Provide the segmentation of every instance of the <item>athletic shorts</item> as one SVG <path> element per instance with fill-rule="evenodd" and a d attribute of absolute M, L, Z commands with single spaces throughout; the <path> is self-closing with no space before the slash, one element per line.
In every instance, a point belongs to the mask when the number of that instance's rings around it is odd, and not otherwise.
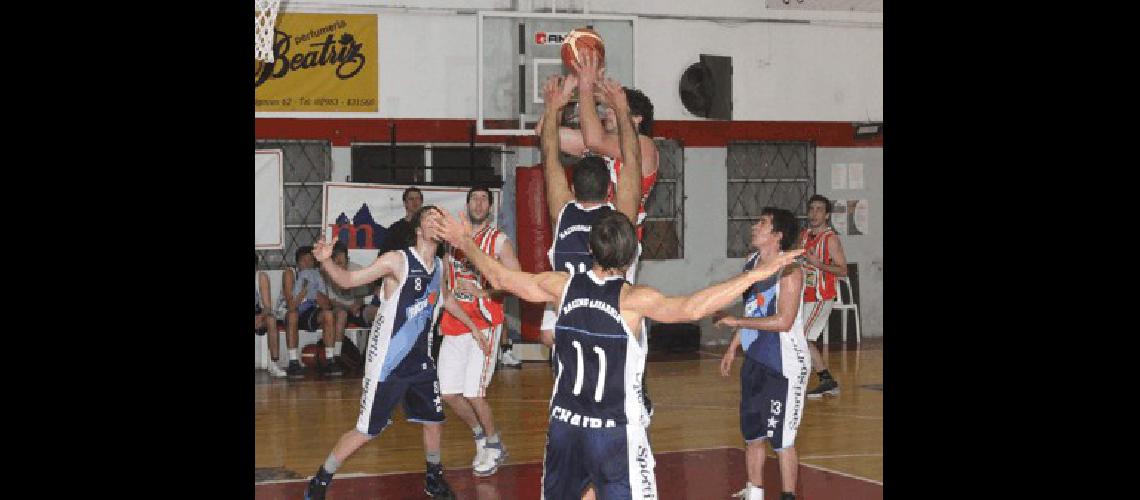
<path fill-rule="evenodd" d="M 810 366 L 810 358 L 803 367 L 785 367 L 793 376 L 789 378 L 745 355 L 741 372 L 741 383 L 740 426 L 745 441 L 750 442 L 760 439 L 768 439 L 773 449 L 777 451 L 793 445 L 799 425 L 802 419 L 806 390 L 807 376 Z"/>
<path fill-rule="evenodd" d="M 548 428 L 542 484 L 544 500 L 579 500 L 588 484 L 593 484 L 597 491 L 597 498 L 609 500 L 622 499 L 658 499 L 654 470 L 655 462 L 644 427 L 638 424 L 604 428 L 583 428 L 552 418 Z"/>
<path fill-rule="evenodd" d="M 357 431 L 370 436 L 376 436 L 392 423 L 391 417 L 397 404 L 402 402 L 406 420 L 410 422 L 427 423 L 442 423 L 445 419 L 436 371 L 429 362 L 425 362 L 422 369 L 411 375 L 399 376 L 395 374 L 407 370 L 396 369 L 382 383 L 366 375 L 362 381 L 361 408 L 356 427 Z M 415 359 L 407 359 L 402 363 L 416 363 Z"/>
<path fill-rule="evenodd" d="M 298 330 L 314 331 L 322 329 L 320 314 L 321 309 L 315 306 L 314 307 L 310 307 L 299 313 L 298 318 Z"/>
<path fill-rule="evenodd" d="M 486 388 L 489 384 L 494 373 L 502 328 L 501 324 L 481 331 L 482 335 L 491 342 L 492 351 L 488 354 L 483 353 L 472 334 L 466 333 L 459 335 L 443 335 L 438 357 L 438 375 L 442 394 L 456 394 L 461 393 L 466 397 L 484 397 Z"/>
<path fill-rule="evenodd" d="M 805 336 L 810 341 L 814 341 L 818 339 L 827 323 L 835 300 L 821 300 L 813 302 L 804 301 L 801 306 L 800 313 L 804 327 Z"/>

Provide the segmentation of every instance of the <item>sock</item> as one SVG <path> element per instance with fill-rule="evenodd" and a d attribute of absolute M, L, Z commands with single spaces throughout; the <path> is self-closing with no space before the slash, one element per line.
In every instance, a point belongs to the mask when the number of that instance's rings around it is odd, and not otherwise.
<path fill-rule="evenodd" d="M 336 458 L 334 454 L 330 452 L 322 468 L 330 476 L 336 472 L 339 467 L 340 463 Z"/>
<path fill-rule="evenodd" d="M 828 369 L 824 369 L 824 370 L 818 372 L 820 378 L 824 380 L 831 379 L 832 377 Z"/>
<path fill-rule="evenodd" d="M 335 355 L 339 356 L 342 352 L 342 342 L 341 340 L 337 340 L 334 345 L 334 347 Z"/>
<path fill-rule="evenodd" d="M 477 425 L 472 428 L 472 431 L 476 440 L 486 438 L 485 433 L 484 435 L 484 430 L 481 425 Z"/>
<path fill-rule="evenodd" d="M 429 464 L 436 465 L 440 465 L 441 461 L 441 451 L 437 450 L 433 452 L 431 451 L 426 452 L 426 459 Z"/>
<path fill-rule="evenodd" d="M 290 349 L 288 349 L 288 358 L 290 362 L 297 361 L 299 361 L 298 353 L 298 349 L 294 348 Z"/>
<path fill-rule="evenodd" d="M 331 362 L 336 355 L 335 348 L 330 347 L 326 347 L 325 350 L 325 354 L 326 362 Z"/>
<path fill-rule="evenodd" d="M 486 448 L 496 448 L 501 449 L 502 447 L 499 437 L 499 433 L 487 437 L 487 441 Z"/>

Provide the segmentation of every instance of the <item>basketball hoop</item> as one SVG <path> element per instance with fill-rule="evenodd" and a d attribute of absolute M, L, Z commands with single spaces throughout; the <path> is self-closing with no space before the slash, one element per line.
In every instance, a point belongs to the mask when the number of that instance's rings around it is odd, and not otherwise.
<path fill-rule="evenodd" d="M 255 20 L 255 59 L 270 63 L 274 63 L 273 42 L 275 38 L 275 22 L 278 11 L 280 0 L 255 0 L 256 15 Z"/>

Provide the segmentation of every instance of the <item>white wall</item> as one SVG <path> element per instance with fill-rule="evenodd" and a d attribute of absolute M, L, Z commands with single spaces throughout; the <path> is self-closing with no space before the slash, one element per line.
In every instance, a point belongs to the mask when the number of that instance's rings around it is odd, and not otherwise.
<path fill-rule="evenodd" d="M 681 106 L 677 86 L 681 73 L 703 53 L 733 57 L 734 119 L 774 121 L 865 121 L 882 119 L 883 97 L 882 29 L 811 24 L 731 23 L 709 21 L 641 18 L 638 22 L 636 66 L 639 87 L 653 100 L 657 120 L 693 119 Z M 400 13 L 379 12 L 379 84 L 380 108 L 377 114 L 260 114 L 266 116 L 319 118 L 323 116 L 401 118 L 449 118 L 472 119 L 476 116 L 476 16 L 467 14 Z"/>

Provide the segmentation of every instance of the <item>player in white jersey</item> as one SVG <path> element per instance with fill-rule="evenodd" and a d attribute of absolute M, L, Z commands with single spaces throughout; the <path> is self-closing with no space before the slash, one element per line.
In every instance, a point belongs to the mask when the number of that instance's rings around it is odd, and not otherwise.
<path fill-rule="evenodd" d="M 783 490 L 780 500 L 793 500 L 798 467 L 798 458 L 793 443 L 802 417 L 811 358 L 808 352 L 802 317 L 798 314 L 802 301 L 803 272 L 799 265 L 790 265 L 777 274 L 754 283 L 744 295 L 744 317 L 722 316 L 715 324 L 738 329 L 722 360 L 721 372 L 725 377 L 729 375 L 737 346 L 742 346 L 746 355 L 741 373 L 740 427 L 746 443 L 746 461 L 748 484 L 738 495 L 748 500 L 763 500 L 762 478 L 766 451 L 763 442 L 767 440 L 778 456 Z M 778 259 L 781 251 L 795 248 L 798 235 L 796 217 L 788 210 L 765 207 L 752 230 L 751 244 L 756 250 L 745 263 L 745 271 Z"/>
<path fill-rule="evenodd" d="M 668 297 L 651 287 L 630 284 L 622 279 L 636 252 L 636 232 L 629 218 L 615 211 L 601 215 L 590 230 L 589 243 L 594 265 L 587 273 L 549 272 L 534 274 L 510 270 L 481 251 L 472 239 L 470 224 L 448 216 L 441 220 L 439 231 L 447 241 L 461 249 L 495 288 L 507 291 L 529 302 L 557 302 L 560 314 L 556 336 L 558 359 L 561 364 L 551 404 L 551 417 L 544 463 L 543 498 L 548 500 L 577 499 L 591 486 L 604 499 L 657 498 L 654 463 L 643 420 L 649 415 L 639 400 L 641 375 L 646 355 L 640 344 L 643 317 L 666 323 L 696 321 L 731 303 L 735 297 L 757 281 L 775 273 L 803 251 L 791 251 L 731 279 L 687 296 Z"/>
<path fill-rule="evenodd" d="M 439 302 L 451 313 L 471 327 L 476 327 L 443 285 L 441 260 L 435 255 L 439 244 L 434 221 L 442 211 L 429 205 L 421 208 L 409 222 L 416 237 L 414 246 L 384 253 L 365 269 L 352 271 L 341 268 L 331 261 L 332 247 L 321 240 L 314 245 L 314 255 L 330 278 L 339 286 L 349 288 L 383 279 L 384 301 L 374 321 L 368 343 L 362 387 L 361 408 L 356 427 L 342 435 L 317 473 L 310 481 L 305 493 L 305 500 L 322 500 L 335 472 L 356 450 L 380 434 L 391 422 L 391 416 L 397 404 L 403 403 L 405 416 L 409 421 L 423 424 L 427 469 L 424 491 L 434 498 L 450 498 L 454 496 L 444 477 L 440 456 L 441 427 L 444 419 L 443 407 L 435 364 L 430 355 L 431 330 Z"/>

